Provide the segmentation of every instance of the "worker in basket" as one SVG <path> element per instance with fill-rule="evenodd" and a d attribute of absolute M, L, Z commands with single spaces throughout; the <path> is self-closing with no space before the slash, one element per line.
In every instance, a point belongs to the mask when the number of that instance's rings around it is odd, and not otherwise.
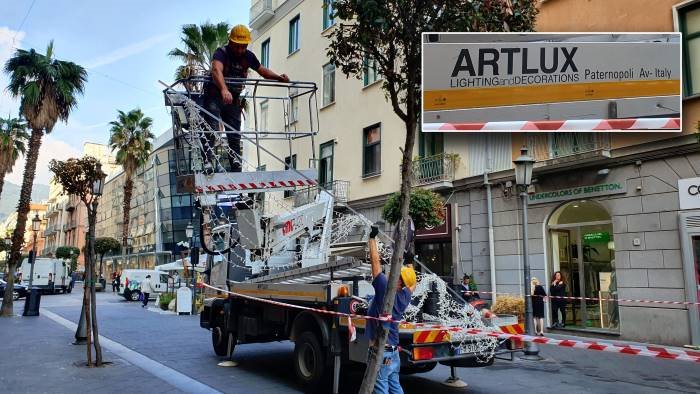
<path fill-rule="evenodd" d="M 370 357 L 378 351 L 382 352 L 381 365 L 374 388 L 374 393 L 403 393 L 399 380 L 400 360 L 398 348 L 399 342 L 399 330 L 397 321 L 402 320 L 405 311 L 410 302 L 412 294 L 416 287 L 416 273 L 412 267 L 404 266 L 402 268 L 391 316 L 393 322 L 385 324 L 388 334 L 387 340 L 384 349 L 377 349 L 378 324 L 377 320 L 368 320 L 367 324 L 366 333 L 370 341 Z M 369 243 L 369 251 L 373 280 L 372 285 L 375 291 L 375 295 L 371 302 L 368 311 L 368 316 L 379 317 L 388 285 L 387 276 L 381 272 L 381 263 L 375 238 L 378 233 L 378 227 L 372 227 Z"/>
<path fill-rule="evenodd" d="M 279 75 L 262 65 L 254 53 L 246 48 L 251 41 L 251 32 L 245 25 L 236 25 L 231 30 L 228 44 L 217 49 L 213 56 L 211 70 L 211 80 L 204 86 L 203 108 L 214 116 L 205 113 L 205 118 L 214 131 L 220 131 L 219 118 L 226 124 L 239 132 L 241 124 L 241 102 L 240 95 L 243 89 L 242 84 L 226 84 L 224 78 L 247 78 L 248 69 L 254 69 L 262 78 L 285 82 L 290 82 L 286 74 Z M 223 171 L 221 162 L 217 163 L 214 159 L 215 136 L 211 133 L 205 133 L 201 138 L 201 143 L 204 150 L 205 162 L 205 172 L 212 173 L 216 169 Z M 231 172 L 241 172 L 240 157 L 242 153 L 239 133 L 227 133 L 227 140 L 229 148 L 228 160 Z"/>

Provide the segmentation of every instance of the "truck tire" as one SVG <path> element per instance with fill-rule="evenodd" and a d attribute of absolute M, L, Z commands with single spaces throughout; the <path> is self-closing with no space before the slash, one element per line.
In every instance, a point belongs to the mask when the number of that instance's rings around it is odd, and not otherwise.
<path fill-rule="evenodd" d="M 229 335 L 225 331 L 221 326 L 217 325 L 211 328 L 212 338 L 212 344 L 215 352 L 217 356 L 228 356 Z M 232 343 L 232 347 L 231 352 L 233 352 L 233 347 L 235 347 L 235 343 Z"/>
<path fill-rule="evenodd" d="M 295 343 L 294 354 L 294 366 L 296 374 L 302 383 L 310 387 L 314 387 L 323 382 L 326 374 L 326 361 L 325 352 L 319 341 L 314 333 L 309 331 L 304 331 L 298 338 Z"/>
<path fill-rule="evenodd" d="M 140 292 L 136 290 L 132 291 L 130 291 L 128 300 L 129 299 L 131 301 L 139 301 L 139 298 Z"/>

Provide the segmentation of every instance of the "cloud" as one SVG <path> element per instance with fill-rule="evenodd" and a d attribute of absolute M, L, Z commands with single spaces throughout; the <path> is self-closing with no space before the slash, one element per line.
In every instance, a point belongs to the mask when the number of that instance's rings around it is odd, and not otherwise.
<path fill-rule="evenodd" d="M 82 157 L 82 152 L 75 147 L 63 141 L 57 140 L 49 136 L 42 137 L 42 144 L 39 151 L 39 155 L 36 167 L 36 171 L 34 183 L 44 184 L 48 184 L 52 175 L 48 168 L 49 163 L 52 159 L 63 160 L 73 157 Z M 25 164 L 25 157 L 20 157 L 15 164 L 12 173 L 7 175 L 5 180 L 16 184 L 21 185 Z"/>
<path fill-rule="evenodd" d="M 172 33 L 164 34 L 153 36 L 138 42 L 133 43 L 97 57 L 97 58 L 85 62 L 87 69 L 92 69 L 111 64 L 143 52 L 173 36 L 173 32 Z"/>
<path fill-rule="evenodd" d="M 4 69 L 4 66 L 8 59 L 14 54 L 15 48 L 20 47 L 21 43 L 25 36 L 24 32 L 18 32 L 5 27 L 0 27 L 0 69 Z M 0 72 L 0 116 L 7 116 L 8 114 L 16 115 L 19 107 L 19 101 L 11 97 L 9 93 L 5 89 L 9 81 L 6 74 L 4 72 Z"/>

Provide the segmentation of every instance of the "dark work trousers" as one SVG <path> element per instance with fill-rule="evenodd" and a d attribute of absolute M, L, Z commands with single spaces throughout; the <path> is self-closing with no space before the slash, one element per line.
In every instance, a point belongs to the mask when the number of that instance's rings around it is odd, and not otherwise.
<path fill-rule="evenodd" d="M 150 295 L 150 293 L 143 293 L 143 306 L 146 307 L 148 303 Z"/>
<path fill-rule="evenodd" d="M 566 301 L 562 302 L 561 300 L 551 300 L 552 320 L 552 324 L 559 323 L 563 326 L 566 324 Z M 561 313 L 561 320 L 559 320 L 559 310 Z"/>
<path fill-rule="evenodd" d="M 219 94 L 205 94 L 203 106 L 209 112 L 215 116 L 213 118 L 204 112 L 204 117 L 212 129 L 217 132 L 220 130 L 219 125 L 219 118 L 235 130 L 240 130 L 241 122 L 241 114 L 240 101 L 235 97 L 233 104 L 224 104 Z M 207 161 L 216 169 L 218 164 L 224 165 L 220 162 L 216 163 L 214 159 L 215 136 L 210 133 L 201 135 L 200 139 L 201 143 L 205 150 L 204 155 Z M 242 156 L 241 141 L 240 134 L 231 133 L 227 133 L 226 136 L 229 148 L 240 156 Z M 241 161 L 233 154 L 227 153 L 228 160 L 231 172 L 241 172 Z M 228 130 L 229 126 L 224 128 Z"/>

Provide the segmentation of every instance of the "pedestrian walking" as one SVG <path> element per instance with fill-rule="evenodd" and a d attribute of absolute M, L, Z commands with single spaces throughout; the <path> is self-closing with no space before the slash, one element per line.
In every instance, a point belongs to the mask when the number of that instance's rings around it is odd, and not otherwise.
<path fill-rule="evenodd" d="M 369 357 L 379 351 L 383 354 L 382 363 L 375 384 L 374 393 L 382 393 L 403 394 L 399 379 L 400 361 L 398 348 L 399 340 L 398 323 L 388 323 L 388 336 L 384 349 L 377 349 L 378 322 L 370 319 L 367 323 L 366 333 L 370 341 Z M 388 285 L 387 278 L 381 271 L 381 263 L 375 238 L 378 233 L 378 228 L 372 227 L 369 243 L 371 267 L 373 278 L 372 286 L 374 287 L 375 293 L 368 310 L 368 316 L 379 317 Z M 396 293 L 392 314 L 392 319 L 396 321 L 401 320 L 405 311 L 411 300 L 411 296 L 416 286 L 416 274 L 413 268 L 404 266 L 401 270 L 401 276 L 399 282 L 399 288 Z"/>
<path fill-rule="evenodd" d="M 228 45 L 218 48 L 213 55 L 211 70 L 212 81 L 205 85 L 203 107 L 214 116 L 204 113 L 205 118 L 214 131 L 220 131 L 219 118 L 235 130 L 240 130 L 241 120 L 241 102 L 240 95 L 243 89 L 243 85 L 233 83 L 227 84 L 224 78 L 248 78 L 248 69 L 254 69 L 262 78 L 284 82 L 289 82 L 289 78 L 285 74 L 279 75 L 262 65 L 254 53 L 246 48 L 251 41 L 251 32 L 245 25 L 235 25 L 230 32 Z M 229 156 L 230 172 L 241 172 L 240 158 L 242 151 L 240 140 L 240 134 L 228 129 L 226 134 L 229 151 L 233 151 Z M 216 171 L 221 164 L 214 161 L 213 150 L 215 146 L 215 136 L 212 132 L 200 136 L 206 159 L 205 168 L 207 172 Z"/>
<path fill-rule="evenodd" d="M 141 283 L 140 288 L 143 299 L 143 303 L 142 308 L 144 308 L 147 306 L 149 297 L 151 292 L 153 292 L 153 286 L 151 280 L 151 275 L 147 275 L 144 281 Z"/>
<path fill-rule="evenodd" d="M 118 272 L 116 278 L 116 283 L 117 293 L 121 292 L 120 291 L 121 283 L 121 272 Z"/>
<path fill-rule="evenodd" d="M 531 280 L 532 297 L 533 319 L 534 326 L 536 335 L 543 336 L 544 326 L 544 300 L 547 294 L 544 288 L 540 284 L 539 280 L 534 276 Z"/>
<path fill-rule="evenodd" d="M 566 285 L 562 272 L 558 271 L 553 274 L 550 290 L 550 301 L 552 313 L 552 328 L 561 328 L 565 327 L 566 321 L 566 306 L 567 302 L 565 298 L 566 296 Z M 559 312 L 561 312 L 561 322 L 559 319 Z"/>

